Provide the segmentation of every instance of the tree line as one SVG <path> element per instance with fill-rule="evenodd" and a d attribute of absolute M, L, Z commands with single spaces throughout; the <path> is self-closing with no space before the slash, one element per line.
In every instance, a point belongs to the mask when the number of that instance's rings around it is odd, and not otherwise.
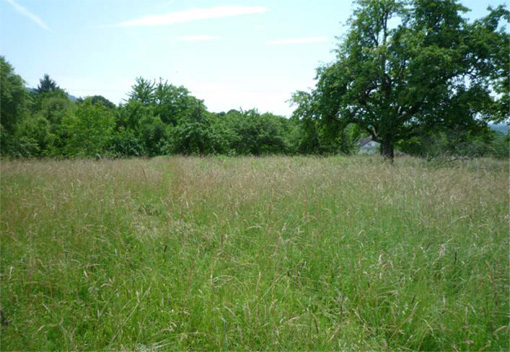
<path fill-rule="evenodd" d="M 250 110 L 233 109 L 227 112 L 216 113 L 208 111 L 203 101 L 191 95 L 185 87 L 173 85 L 162 79 L 150 80 L 139 77 L 122 104 L 116 105 L 100 95 L 74 100 L 46 74 L 35 89 L 26 89 L 24 81 L 4 57 L 0 57 L 0 152 L 2 156 L 17 157 L 116 157 L 153 156 L 171 154 L 198 155 L 339 154 L 356 154 L 359 139 L 368 136 L 381 144 L 381 152 L 386 158 L 393 159 L 395 148 L 409 155 L 425 156 L 452 155 L 509 157 L 508 137 L 490 130 L 488 123 L 508 121 L 509 103 L 509 34 L 500 22 L 510 21 L 509 12 L 502 6 L 490 10 L 486 17 L 470 22 L 461 16 L 468 10 L 454 0 L 357 0 L 347 33 L 337 49 L 337 61 L 318 68 L 316 88 L 308 92 L 296 92 L 290 99 L 295 108 L 291 118 Z"/>
<path fill-rule="evenodd" d="M 125 103 L 117 106 L 102 96 L 93 96 L 75 101 L 47 75 L 41 80 L 36 90 L 25 89 L 22 78 L 15 74 L 10 64 L 1 58 L 2 71 L 1 112 L 1 154 L 17 157 L 114 157 L 156 156 L 167 154 L 206 155 L 212 154 L 241 155 L 296 154 L 301 136 L 298 121 L 267 113 L 260 113 L 255 110 L 231 110 L 225 113 L 209 113 L 202 100 L 191 95 L 187 88 L 175 86 L 163 80 L 153 81 L 138 77 Z"/>

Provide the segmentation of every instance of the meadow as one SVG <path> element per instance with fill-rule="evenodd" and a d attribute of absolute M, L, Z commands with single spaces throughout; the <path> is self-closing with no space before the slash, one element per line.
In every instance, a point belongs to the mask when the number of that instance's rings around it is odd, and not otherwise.
<path fill-rule="evenodd" d="M 8 350 L 268 350 L 509 350 L 509 162 L 486 159 L 440 163 L 410 158 L 397 158 L 392 166 L 377 157 L 295 157 L 237 158 L 159 157 L 154 159 L 1 161 L 1 205 L 1 303 L 0 350 Z"/>

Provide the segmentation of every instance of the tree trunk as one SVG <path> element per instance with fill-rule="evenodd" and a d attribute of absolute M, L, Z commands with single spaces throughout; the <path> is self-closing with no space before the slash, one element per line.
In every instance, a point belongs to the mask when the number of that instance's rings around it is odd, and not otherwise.
<path fill-rule="evenodd" d="M 382 140 L 381 149 L 381 153 L 384 158 L 392 163 L 393 163 L 394 155 L 394 146 L 393 139 L 389 136 L 384 136 Z"/>

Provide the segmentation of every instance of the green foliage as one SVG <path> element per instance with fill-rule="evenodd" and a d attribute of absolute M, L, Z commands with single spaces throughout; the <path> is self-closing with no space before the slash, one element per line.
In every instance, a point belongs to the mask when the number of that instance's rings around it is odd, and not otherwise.
<path fill-rule="evenodd" d="M 148 115 L 144 115 L 141 119 L 139 123 L 138 130 L 138 136 L 140 141 L 143 146 L 145 155 L 152 156 L 161 155 L 162 151 L 167 139 L 167 129 L 166 125 L 162 122 L 159 116 Z"/>
<path fill-rule="evenodd" d="M 172 145 L 170 151 L 172 153 L 187 155 L 200 155 L 215 154 L 217 151 L 216 145 L 217 139 L 214 133 L 214 130 L 210 129 L 207 123 L 201 122 L 185 122 L 172 129 L 171 134 Z"/>
<path fill-rule="evenodd" d="M 287 119 L 268 113 L 260 114 L 255 110 L 242 111 L 232 110 L 225 114 L 218 115 L 215 125 L 218 130 L 226 141 L 226 147 L 230 152 L 228 153 L 239 155 L 264 155 L 285 153 L 290 154 L 295 150 L 294 145 L 296 141 L 291 138 L 293 131 L 293 123 Z"/>
<path fill-rule="evenodd" d="M 92 104 L 101 104 L 107 108 L 115 111 L 116 105 L 104 97 L 99 95 L 95 95 L 86 99 L 90 99 Z"/>
<path fill-rule="evenodd" d="M 92 104 L 92 100 L 87 100 L 81 104 L 77 104 L 76 108 L 66 114 L 62 121 L 62 132 L 66 137 L 64 151 L 64 155 L 69 156 L 94 157 L 105 153 L 110 143 L 115 125 L 115 121 L 112 111 L 101 104 Z"/>
<path fill-rule="evenodd" d="M 69 109 L 73 108 L 74 104 L 67 95 L 64 91 L 59 89 L 59 90 L 41 93 L 34 97 L 34 102 L 32 110 L 34 115 L 38 115 L 43 117 L 49 121 L 54 125 L 59 125 L 62 121 L 62 119 Z"/>
<path fill-rule="evenodd" d="M 482 62 L 485 67 L 486 72 L 488 72 L 493 83 L 492 88 L 497 95 L 497 99 L 494 105 L 490 107 L 489 119 L 498 122 L 504 122 L 509 120 L 510 104 L 510 68 L 508 50 L 508 44 L 510 40 L 510 36 L 508 32 L 508 24 L 510 21 L 510 13 L 501 5 L 494 9 L 491 7 L 489 15 L 474 22 L 472 26 L 473 34 L 471 42 L 476 48 L 478 58 Z M 500 26 L 502 19 L 504 26 Z"/>
<path fill-rule="evenodd" d="M 453 159 L 459 157 L 468 158 L 483 157 L 508 158 L 509 154 L 508 136 L 486 127 L 484 123 L 480 121 L 474 121 L 478 125 L 465 130 L 464 126 L 449 126 L 448 128 L 436 129 L 419 129 L 412 138 L 401 140 L 398 144 L 399 149 L 403 152 L 410 155 L 424 157 L 429 159 L 439 157 L 447 157 Z"/>
<path fill-rule="evenodd" d="M 118 130 L 115 131 L 108 145 L 107 154 L 117 157 L 133 157 L 140 156 L 144 155 L 144 147 L 140 139 L 135 136 L 135 131 L 127 129 L 121 126 Z"/>
<path fill-rule="evenodd" d="M 330 130 L 335 123 L 342 128 L 353 123 L 357 125 L 376 141 L 382 143 L 383 154 L 392 160 L 394 146 L 398 141 L 410 139 L 422 128 L 435 128 L 459 126 L 474 133 L 477 128 L 475 118 L 481 115 L 486 120 L 497 120 L 497 103 L 491 95 L 491 89 L 499 89 L 502 93 L 508 70 L 509 59 L 506 50 L 502 49 L 509 40 L 508 33 L 496 30 L 501 18 L 508 18 L 508 12 L 502 7 L 492 11 L 487 17 L 470 24 L 461 15 L 467 10 L 455 1 L 429 0 L 400 1 L 396 0 L 359 0 L 350 23 L 350 28 L 347 35 L 337 50 L 337 62 L 318 69 L 318 84 L 309 97 L 299 92 L 294 97 L 294 101 L 304 107 L 297 109 L 296 118 L 318 120 Z"/>
<path fill-rule="evenodd" d="M 136 100 L 131 100 L 126 104 L 120 106 L 117 112 L 116 119 L 116 123 L 118 127 L 122 127 L 129 130 L 135 131 L 139 128 L 140 120 L 143 116 L 152 115 L 152 111 L 150 107 L 144 105 L 140 102 Z"/>
<path fill-rule="evenodd" d="M 129 94 L 130 100 L 137 101 L 144 105 L 149 105 L 154 102 L 154 93 L 155 87 L 154 89 L 155 84 L 149 80 L 147 80 L 139 76 L 136 80 L 136 84 L 132 86 L 132 90 Z"/>
<path fill-rule="evenodd" d="M 182 86 L 178 87 L 172 85 L 167 82 L 160 79 L 159 83 L 155 85 L 153 94 L 154 108 L 154 114 L 160 117 L 164 123 L 174 126 L 193 117 L 195 115 L 200 115 L 204 113 L 206 109 L 202 101 L 190 95 L 189 91 Z"/>
<path fill-rule="evenodd" d="M 39 85 L 35 91 L 39 94 L 52 92 L 60 90 L 60 89 L 54 80 L 50 78 L 48 74 L 45 74 L 41 80 L 40 78 L 40 81 Z"/>
<path fill-rule="evenodd" d="M 18 149 L 19 154 L 26 157 L 34 157 L 47 156 L 51 155 L 51 151 L 54 150 L 57 137 L 53 131 L 52 132 L 51 124 L 46 118 L 40 115 L 35 115 L 35 116 L 25 119 L 22 123 L 17 134 L 17 137 L 20 143 Z"/>
<path fill-rule="evenodd" d="M 307 154 L 334 154 L 339 153 L 346 154 L 350 154 L 356 151 L 356 144 L 361 134 L 360 128 L 355 124 L 342 125 L 337 119 L 323 119 L 321 116 L 327 106 L 332 107 L 333 105 L 329 103 L 320 103 L 314 97 L 315 93 L 311 93 L 299 91 L 292 95 L 292 104 L 297 106 L 292 116 L 292 119 L 301 123 L 301 134 L 298 149 L 300 153 Z"/>
<path fill-rule="evenodd" d="M 501 133 L 495 132 L 494 135 L 494 139 L 492 143 L 492 147 L 490 155 L 491 155 L 497 158 L 509 160 L 510 158 L 510 135 L 504 135 Z"/>
<path fill-rule="evenodd" d="M 23 79 L 15 73 L 13 67 L 7 62 L 3 56 L 0 56 L 0 154 L 15 154 L 16 146 L 16 141 L 14 137 L 19 124 L 27 114 L 27 110 L 29 103 L 29 95 L 25 88 Z"/>

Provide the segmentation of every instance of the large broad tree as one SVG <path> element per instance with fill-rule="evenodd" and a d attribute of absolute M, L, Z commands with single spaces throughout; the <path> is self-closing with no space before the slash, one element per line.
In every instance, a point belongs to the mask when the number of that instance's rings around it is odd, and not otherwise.
<path fill-rule="evenodd" d="M 463 15 L 468 10 L 455 0 L 357 0 L 355 10 L 349 22 L 349 29 L 338 49 L 336 62 L 318 69 L 318 82 L 315 90 L 311 92 L 306 107 L 296 111 L 308 113 L 297 117 L 319 120 L 326 125 L 338 125 L 342 128 L 351 124 L 357 125 L 381 145 L 381 153 L 392 161 L 396 142 L 408 139 L 424 130 L 446 127 L 475 130 L 489 120 L 504 120 L 508 111 L 508 72 L 509 60 L 508 51 L 509 35 L 500 25 L 503 19 L 509 20 L 509 12 L 503 7 L 489 10 L 487 17 L 470 23 Z M 299 97 L 306 93 L 297 93 L 294 98 Z"/>

